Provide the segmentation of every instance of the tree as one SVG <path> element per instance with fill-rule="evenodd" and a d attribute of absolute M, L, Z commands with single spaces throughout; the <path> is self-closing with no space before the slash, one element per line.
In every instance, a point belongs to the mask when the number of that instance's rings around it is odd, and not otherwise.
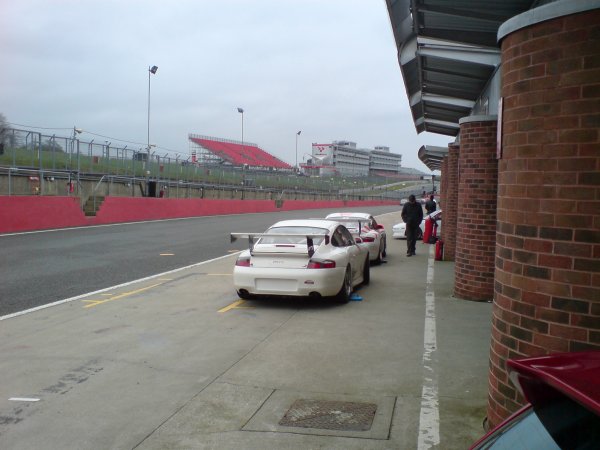
<path fill-rule="evenodd" d="M 4 153 L 5 149 L 5 145 L 8 144 L 8 126 L 5 115 L 1 113 L 0 114 L 0 155 Z"/>
<path fill-rule="evenodd" d="M 54 140 L 50 139 L 49 139 L 42 143 L 42 148 L 41 146 L 42 151 L 59 152 L 63 154 L 64 150 L 61 145 Z"/>
<path fill-rule="evenodd" d="M 16 143 L 16 138 L 13 132 L 11 132 L 12 128 L 11 128 L 9 123 L 8 123 L 4 114 L 0 113 L 0 146 L 5 152 L 7 148 L 15 147 Z"/>

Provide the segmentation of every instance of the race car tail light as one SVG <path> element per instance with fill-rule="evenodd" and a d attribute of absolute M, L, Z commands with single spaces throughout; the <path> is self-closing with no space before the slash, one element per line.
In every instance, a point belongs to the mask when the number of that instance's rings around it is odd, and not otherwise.
<path fill-rule="evenodd" d="M 309 269 L 327 269 L 334 268 L 337 266 L 336 265 L 335 261 L 329 260 L 315 260 L 311 259 L 308 264 L 307 267 Z"/>
<path fill-rule="evenodd" d="M 250 267 L 250 257 L 241 257 L 237 259 L 235 264 L 236 266 L 245 267 Z"/>
<path fill-rule="evenodd" d="M 362 236 L 362 241 L 365 242 L 374 242 L 376 238 L 368 236 L 364 236 L 363 238 Z"/>

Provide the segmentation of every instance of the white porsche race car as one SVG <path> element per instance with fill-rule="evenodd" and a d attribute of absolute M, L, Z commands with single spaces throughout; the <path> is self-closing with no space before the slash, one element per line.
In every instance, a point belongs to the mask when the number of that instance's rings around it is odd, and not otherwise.
<path fill-rule="evenodd" d="M 425 225 L 426 221 L 430 217 L 434 219 L 437 226 L 436 232 L 439 237 L 441 233 L 442 210 L 437 210 L 430 214 L 425 216 L 422 221 L 418 230 L 416 238 L 418 240 L 422 240 L 425 229 Z M 395 239 L 406 239 L 406 224 L 403 222 L 401 222 L 392 226 L 392 237 Z"/>
<path fill-rule="evenodd" d="M 386 257 L 387 250 L 386 235 L 385 229 L 383 225 L 377 223 L 374 217 L 368 213 L 354 212 L 338 212 L 327 215 L 325 219 L 334 220 L 341 223 L 351 232 L 355 239 L 360 238 L 362 244 L 368 248 L 371 262 L 378 264 Z"/>
<path fill-rule="evenodd" d="M 278 222 L 263 233 L 231 233 L 232 242 L 239 238 L 247 238 L 249 242 L 249 249 L 242 252 L 237 259 L 233 273 L 233 282 L 239 296 L 245 300 L 260 296 L 292 296 L 333 297 L 342 302 L 348 302 L 355 285 L 370 283 L 370 267 L 368 250 L 363 246 L 357 244 L 351 234 L 342 224 L 329 220 L 308 219 L 310 220 L 289 220 Z"/>

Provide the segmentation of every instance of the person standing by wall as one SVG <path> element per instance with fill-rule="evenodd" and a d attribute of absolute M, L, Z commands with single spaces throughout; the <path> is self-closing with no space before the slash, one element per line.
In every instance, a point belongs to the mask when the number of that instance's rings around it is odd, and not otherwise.
<path fill-rule="evenodd" d="M 403 220 L 406 224 L 407 250 L 407 255 L 408 257 L 416 255 L 416 249 L 417 231 L 423 219 L 423 210 L 421 204 L 416 202 L 416 199 L 414 195 L 410 195 L 408 202 L 404 204 L 401 215 Z"/>
<path fill-rule="evenodd" d="M 434 195 L 430 195 L 429 200 L 425 203 L 425 207 L 427 214 L 431 214 L 432 212 L 436 211 L 437 207 L 437 205 L 434 199 Z"/>

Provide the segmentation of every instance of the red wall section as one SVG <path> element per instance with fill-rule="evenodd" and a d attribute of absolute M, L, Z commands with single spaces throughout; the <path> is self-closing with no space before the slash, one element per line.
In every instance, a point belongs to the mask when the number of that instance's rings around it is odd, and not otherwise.
<path fill-rule="evenodd" d="M 51 197 L 29 196 L 0 196 L 0 233 L 17 232 L 21 231 L 71 227 L 87 225 L 87 221 L 79 205 L 79 199 L 75 197 Z"/>
<path fill-rule="evenodd" d="M 114 223 L 157 220 L 163 219 L 217 215 L 256 213 L 326 208 L 354 208 L 381 205 L 397 205 L 392 201 L 327 201 L 285 200 L 282 208 L 276 208 L 275 201 L 269 200 L 230 200 L 208 199 L 170 199 L 148 198 L 107 197 L 99 209 L 95 217 L 85 217 L 79 205 L 79 199 L 74 197 L 6 196 L 0 196 L 0 233 L 5 233 Z"/>

